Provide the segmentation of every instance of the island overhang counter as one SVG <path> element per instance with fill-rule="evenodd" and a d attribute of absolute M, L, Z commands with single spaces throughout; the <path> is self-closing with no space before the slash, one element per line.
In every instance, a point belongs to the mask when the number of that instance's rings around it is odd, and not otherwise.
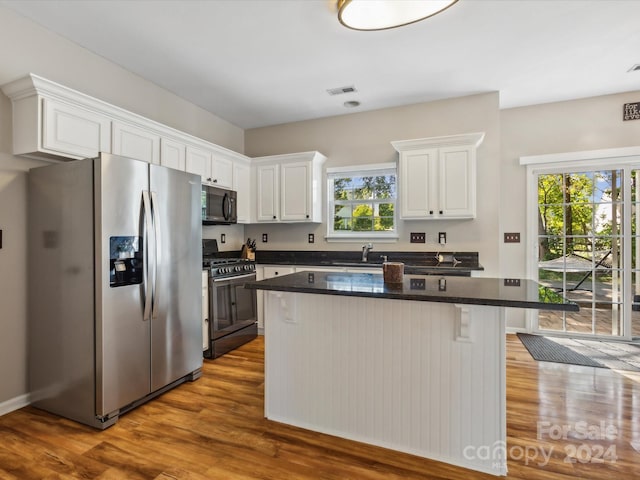
<path fill-rule="evenodd" d="M 396 450 L 496 475 L 506 475 L 506 367 L 504 311 L 505 307 L 576 311 L 578 307 L 555 292 L 529 280 L 462 277 L 405 276 L 402 284 L 384 284 L 382 275 L 338 272 L 301 272 L 246 284 L 245 288 L 265 290 L 265 417 L 271 420 Z"/>

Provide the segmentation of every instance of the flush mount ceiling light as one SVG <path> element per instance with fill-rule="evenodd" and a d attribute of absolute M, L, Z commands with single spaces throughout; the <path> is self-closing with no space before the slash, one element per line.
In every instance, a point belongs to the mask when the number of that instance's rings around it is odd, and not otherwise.
<path fill-rule="evenodd" d="M 413 23 L 430 17 L 446 9 L 459 0 L 338 0 L 338 20 L 345 26 L 351 29 L 369 31 L 389 29 Z"/>

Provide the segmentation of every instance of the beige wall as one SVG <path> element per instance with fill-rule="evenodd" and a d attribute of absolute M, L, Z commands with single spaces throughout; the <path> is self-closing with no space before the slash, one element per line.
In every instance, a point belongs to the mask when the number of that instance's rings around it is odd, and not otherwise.
<path fill-rule="evenodd" d="M 0 6 L 0 85 L 22 77 L 31 72 L 136 113 L 239 152 L 244 149 L 244 131 L 225 121 L 102 58 L 50 32 Z M 3 231 L 3 245 L 0 251 L 0 414 L 23 401 L 27 394 L 26 363 L 26 313 L 27 309 L 26 262 L 26 175 L 29 168 L 43 163 L 15 157 L 11 153 L 11 104 L 8 98 L 0 93 L 0 227 Z M 244 237 L 240 231 L 233 231 L 232 239 Z"/>
<path fill-rule="evenodd" d="M 640 91 L 569 101 L 503 110 L 500 114 L 502 150 L 502 179 L 500 187 L 501 204 L 506 206 L 500 216 L 500 232 L 522 232 L 522 243 L 502 245 L 500 255 L 500 275 L 506 277 L 520 277 L 526 274 L 526 217 L 527 207 L 524 194 L 526 188 L 525 167 L 519 165 L 519 157 L 524 156 L 635 146 L 640 146 L 640 121 L 622 121 L 623 104 L 640 101 Z M 524 327 L 524 315 L 512 310 L 508 319 L 510 326 Z"/>
<path fill-rule="evenodd" d="M 374 250 L 419 250 L 434 251 L 442 248 L 435 243 L 438 232 L 447 232 L 447 251 L 479 251 L 481 263 L 485 266 L 487 275 L 496 275 L 498 271 L 498 225 L 499 191 L 496 187 L 500 180 L 500 143 L 498 93 L 485 94 L 307 121 L 249 130 L 245 131 L 245 154 L 255 156 L 316 150 L 329 157 L 324 167 L 331 167 L 396 161 L 398 156 L 390 141 L 476 132 L 486 132 L 485 140 L 478 149 L 478 207 L 476 220 L 424 221 L 399 221 L 400 240 L 395 243 L 374 243 Z M 246 236 L 258 238 L 258 248 L 281 249 L 360 250 L 363 242 L 345 243 L 327 243 L 324 239 L 326 232 L 326 223 L 319 225 L 259 225 L 246 227 Z M 413 232 L 426 232 L 431 242 L 427 244 L 409 244 L 409 233 Z M 312 246 L 307 243 L 308 233 L 315 233 L 316 243 Z M 269 244 L 261 244 L 262 233 L 269 233 Z"/>

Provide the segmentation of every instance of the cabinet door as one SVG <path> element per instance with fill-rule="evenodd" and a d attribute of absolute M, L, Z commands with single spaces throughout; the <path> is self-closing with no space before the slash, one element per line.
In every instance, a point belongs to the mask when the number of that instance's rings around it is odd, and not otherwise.
<path fill-rule="evenodd" d="M 432 218 L 438 213 L 436 209 L 437 197 L 437 179 L 434 174 L 438 158 L 438 149 L 423 149 L 412 151 L 402 152 L 400 159 L 399 177 L 400 203 L 400 216 L 404 219 L 417 219 Z"/>
<path fill-rule="evenodd" d="M 208 183 L 212 181 L 211 172 L 211 168 L 212 156 L 210 152 L 190 146 L 186 146 L 186 153 L 185 168 L 187 172 L 200 175 L 203 183 Z"/>
<path fill-rule="evenodd" d="M 295 163 L 287 163 L 281 165 L 281 182 L 280 186 L 281 200 L 281 206 L 280 219 L 283 221 L 306 221 L 310 219 L 310 204 L 311 162 L 297 162 Z"/>
<path fill-rule="evenodd" d="M 295 267 L 295 272 L 306 272 L 304 271 L 313 272 L 329 272 L 329 273 L 333 272 L 338 273 L 347 271 L 345 267 L 328 267 L 308 266 L 304 266 L 302 267 Z"/>
<path fill-rule="evenodd" d="M 49 99 L 43 99 L 43 115 L 42 148 L 80 158 L 96 157 L 99 152 L 111 153 L 111 122 L 109 118 L 81 108 Z"/>
<path fill-rule="evenodd" d="M 186 164 L 186 146 L 182 143 L 164 138 L 161 139 L 160 162 L 161 165 L 178 170 L 184 171 Z"/>
<path fill-rule="evenodd" d="M 272 222 L 278 220 L 279 210 L 279 180 L 278 176 L 279 170 L 279 165 L 259 165 L 257 168 L 257 221 L 268 221 Z"/>
<path fill-rule="evenodd" d="M 220 187 L 231 189 L 233 184 L 233 163 L 230 159 L 216 157 L 214 154 L 212 161 L 212 183 Z"/>
<path fill-rule="evenodd" d="M 160 160 L 160 136 L 153 133 L 135 126 L 114 121 L 112 136 L 113 140 L 112 147 L 112 152 L 117 155 L 121 155 L 126 157 L 145 161 L 149 163 L 159 164 Z"/>
<path fill-rule="evenodd" d="M 237 193 L 237 219 L 238 223 L 250 223 L 251 207 L 251 193 L 250 166 L 247 164 L 236 162 L 233 166 L 233 188 Z"/>
<path fill-rule="evenodd" d="M 295 272 L 295 268 L 286 266 L 264 266 L 264 279 L 266 279 L 284 275 L 291 274 Z"/>
<path fill-rule="evenodd" d="M 475 172 L 474 148 L 466 146 L 440 147 L 439 154 L 439 209 L 441 218 L 474 218 L 476 213 Z"/>
<path fill-rule="evenodd" d="M 202 347 L 203 351 L 208 350 L 209 346 L 209 320 L 208 289 L 208 280 L 209 274 L 208 270 L 203 270 L 202 273 L 202 338 Z"/>

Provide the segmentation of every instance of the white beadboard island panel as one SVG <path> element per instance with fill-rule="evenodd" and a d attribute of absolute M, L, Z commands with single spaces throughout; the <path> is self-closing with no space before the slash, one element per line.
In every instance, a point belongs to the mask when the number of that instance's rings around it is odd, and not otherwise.
<path fill-rule="evenodd" d="M 497 475 L 506 475 L 506 421 L 505 328 L 503 307 L 467 305 L 462 306 L 446 303 L 265 291 L 265 414 L 268 419 L 316 431 L 397 450 Z"/>

